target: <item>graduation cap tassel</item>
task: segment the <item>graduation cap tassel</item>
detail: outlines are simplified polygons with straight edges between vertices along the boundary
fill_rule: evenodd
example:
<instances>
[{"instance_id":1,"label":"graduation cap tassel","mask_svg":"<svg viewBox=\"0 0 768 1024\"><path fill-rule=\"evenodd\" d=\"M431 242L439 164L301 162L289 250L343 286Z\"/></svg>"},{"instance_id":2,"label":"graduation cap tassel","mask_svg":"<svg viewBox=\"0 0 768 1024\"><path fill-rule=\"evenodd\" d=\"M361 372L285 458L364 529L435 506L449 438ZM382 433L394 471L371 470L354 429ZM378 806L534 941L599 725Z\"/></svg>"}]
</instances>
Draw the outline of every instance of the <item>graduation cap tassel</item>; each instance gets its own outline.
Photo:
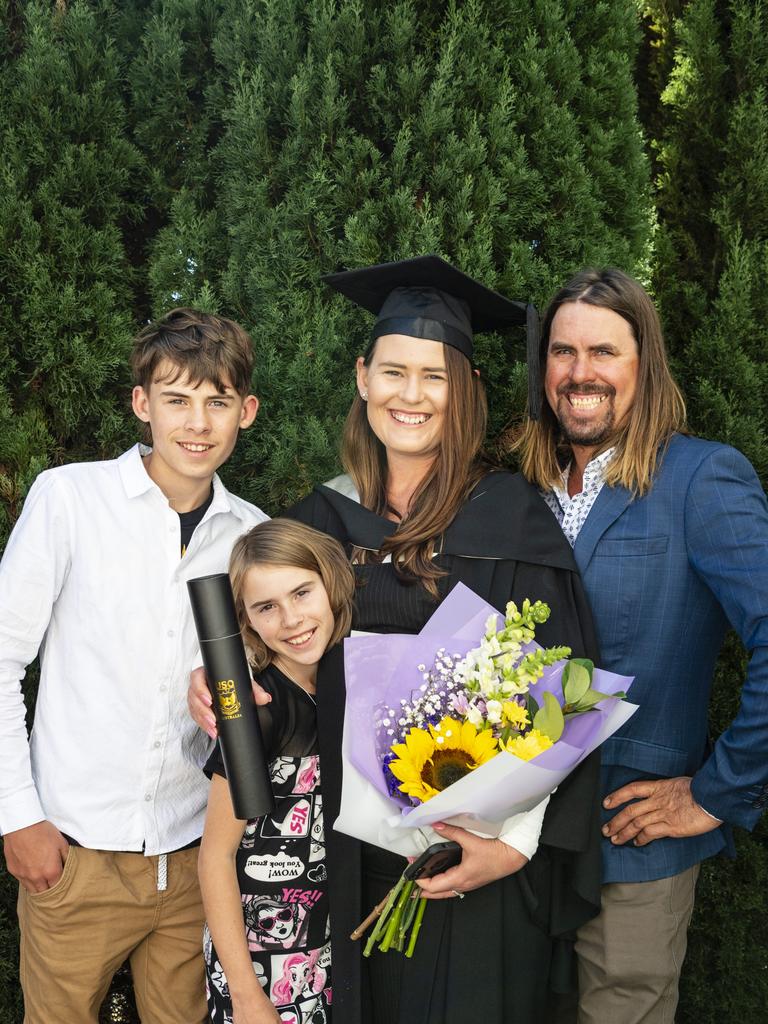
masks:
<instances>
[{"instance_id":1,"label":"graduation cap tassel","mask_svg":"<svg viewBox=\"0 0 768 1024\"><path fill-rule=\"evenodd\" d=\"M541 417L542 387L540 368L540 323L538 313L535 306L529 303L526 308L527 354L528 380L528 414L530 419L537 420Z\"/></svg>"}]
</instances>

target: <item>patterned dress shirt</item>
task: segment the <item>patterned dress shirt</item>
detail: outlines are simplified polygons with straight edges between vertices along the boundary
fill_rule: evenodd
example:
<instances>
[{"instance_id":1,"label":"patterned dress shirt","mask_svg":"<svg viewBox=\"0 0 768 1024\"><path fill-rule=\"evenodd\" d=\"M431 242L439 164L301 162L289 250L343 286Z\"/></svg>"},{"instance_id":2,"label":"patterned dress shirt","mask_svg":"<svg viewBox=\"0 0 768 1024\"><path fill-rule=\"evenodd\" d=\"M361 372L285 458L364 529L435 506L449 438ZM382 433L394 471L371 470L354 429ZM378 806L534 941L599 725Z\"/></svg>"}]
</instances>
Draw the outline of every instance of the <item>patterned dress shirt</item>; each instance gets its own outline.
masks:
<instances>
[{"instance_id":1,"label":"patterned dress shirt","mask_svg":"<svg viewBox=\"0 0 768 1024\"><path fill-rule=\"evenodd\" d=\"M542 491L542 496L556 516L569 543L573 546L604 484L606 471L616 449L612 447L594 458L586 466L583 477L582 490L570 497L567 488L571 464L564 469L561 475L561 483L555 485L551 491Z\"/></svg>"}]
</instances>

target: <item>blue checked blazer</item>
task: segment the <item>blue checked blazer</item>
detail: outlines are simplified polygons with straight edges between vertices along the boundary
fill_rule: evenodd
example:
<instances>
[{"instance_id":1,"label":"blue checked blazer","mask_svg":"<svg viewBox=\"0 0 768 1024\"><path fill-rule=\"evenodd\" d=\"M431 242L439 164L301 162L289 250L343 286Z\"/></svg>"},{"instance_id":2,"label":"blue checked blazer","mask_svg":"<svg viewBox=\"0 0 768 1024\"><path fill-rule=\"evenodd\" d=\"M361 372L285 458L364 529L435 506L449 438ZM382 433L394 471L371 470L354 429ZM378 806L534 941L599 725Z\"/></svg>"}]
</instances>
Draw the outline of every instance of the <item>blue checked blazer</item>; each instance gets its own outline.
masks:
<instances>
[{"instance_id":1,"label":"blue checked blazer","mask_svg":"<svg viewBox=\"0 0 768 1024\"><path fill-rule=\"evenodd\" d=\"M624 487L603 487L576 540L574 552L594 614L604 668L636 677L629 698L641 706L629 722L604 744L602 757L605 794L632 780L692 775L694 797L707 811L726 822L753 829L768 799L768 505L752 465L734 448L676 434L671 441L649 494L635 501ZM731 845L729 830L725 826L699 837L656 840L643 847L615 846L604 840L604 881L641 881L670 876ZM707 714L715 662L729 624L736 630L751 655L739 709L729 728L711 746L708 742Z\"/></svg>"}]
</instances>

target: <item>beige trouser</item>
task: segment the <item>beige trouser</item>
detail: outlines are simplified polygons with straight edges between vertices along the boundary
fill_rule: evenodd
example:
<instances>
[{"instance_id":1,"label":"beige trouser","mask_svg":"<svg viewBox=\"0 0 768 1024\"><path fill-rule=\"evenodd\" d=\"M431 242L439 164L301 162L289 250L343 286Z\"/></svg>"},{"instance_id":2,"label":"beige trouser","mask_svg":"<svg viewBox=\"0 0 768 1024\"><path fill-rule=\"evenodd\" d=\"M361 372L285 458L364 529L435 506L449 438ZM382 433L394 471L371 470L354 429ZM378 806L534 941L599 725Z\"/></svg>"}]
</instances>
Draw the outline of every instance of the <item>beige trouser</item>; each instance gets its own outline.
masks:
<instances>
[{"instance_id":1,"label":"beige trouser","mask_svg":"<svg viewBox=\"0 0 768 1024\"><path fill-rule=\"evenodd\" d=\"M678 1001L678 984L687 944L687 929L692 915L699 864L679 874L657 881L634 883L612 883L602 886L602 912L579 930L576 945L579 975L579 1024L673 1024Z\"/></svg>"},{"instance_id":2,"label":"beige trouser","mask_svg":"<svg viewBox=\"0 0 768 1024\"><path fill-rule=\"evenodd\" d=\"M158 858L134 853L114 853L70 847L61 878L51 889L32 895L20 886L18 908L21 937L20 972L25 1004L25 1024L94 1024L114 973L126 959L130 959L138 1012L143 1024L199 1024L206 1019L202 946L203 912L197 879L197 848L167 855L167 890L157 891Z\"/></svg>"}]
</instances>

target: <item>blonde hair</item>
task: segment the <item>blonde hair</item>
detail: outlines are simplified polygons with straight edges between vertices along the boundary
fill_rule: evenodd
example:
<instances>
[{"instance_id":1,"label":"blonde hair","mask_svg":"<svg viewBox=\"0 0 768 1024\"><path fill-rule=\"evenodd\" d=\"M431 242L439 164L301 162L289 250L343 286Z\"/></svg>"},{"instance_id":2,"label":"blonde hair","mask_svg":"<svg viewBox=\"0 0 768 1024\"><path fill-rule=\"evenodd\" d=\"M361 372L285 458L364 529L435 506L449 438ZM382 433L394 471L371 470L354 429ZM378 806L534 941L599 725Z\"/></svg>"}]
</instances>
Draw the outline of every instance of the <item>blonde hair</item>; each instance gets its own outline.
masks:
<instances>
[{"instance_id":1,"label":"blonde hair","mask_svg":"<svg viewBox=\"0 0 768 1024\"><path fill-rule=\"evenodd\" d=\"M420 581L433 596L437 596L437 580L445 574L432 561L440 538L454 519L467 496L486 470L480 455L487 424L487 405L484 386L466 356L446 344L444 350L449 399L443 419L443 430L436 458L412 497L407 515L399 525L395 533L384 542L380 553L390 555L397 574ZM358 491L362 505L380 515L385 515L387 504L387 463L385 447L373 432L368 421L365 402L356 394L345 424L342 443L342 460ZM375 341L366 352L364 364L370 366L376 346ZM356 551L355 555L360 562L367 559L366 551Z\"/></svg>"},{"instance_id":2,"label":"blonde hair","mask_svg":"<svg viewBox=\"0 0 768 1024\"><path fill-rule=\"evenodd\" d=\"M581 302L610 310L623 318L629 325L638 348L639 360L636 392L628 417L613 436L602 444L599 451L616 445L616 452L607 467L605 481L611 486L622 485L638 497L647 493L651 486L660 455L674 433L685 431L686 413L684 400L669 368L661 323L655 307L644 288L630 276L615 267L601 270L586 269L575 275L552 299L544 316L539 354L541 373L544 378L552 322L559 308L566 303ZM521 472L540 489L550 489L559 480L562 464L569 458L570 449L564 441L556 415L545 400L539 421L527 420L512 446L519 455Z\"/></svg>"},{"instance_id":3,"label":"blonde hair","mask_svg":"<svg viewBox=\"0 0 768 1024\"><path fill-rule=\"evenodd\" d=\"M326 591L334 618L335 625L328 647L335 645L350 630L355 582L354 571L338 541L306 525L286 519L276 519L259 524L237 540L230 556L229 570L238 621L252 666L257 673L271 662L273 654L250 624L245 606L243 594L247 572L256 565L264 565L299 568L318 574Z\"/></svg>"}]
</instances>

